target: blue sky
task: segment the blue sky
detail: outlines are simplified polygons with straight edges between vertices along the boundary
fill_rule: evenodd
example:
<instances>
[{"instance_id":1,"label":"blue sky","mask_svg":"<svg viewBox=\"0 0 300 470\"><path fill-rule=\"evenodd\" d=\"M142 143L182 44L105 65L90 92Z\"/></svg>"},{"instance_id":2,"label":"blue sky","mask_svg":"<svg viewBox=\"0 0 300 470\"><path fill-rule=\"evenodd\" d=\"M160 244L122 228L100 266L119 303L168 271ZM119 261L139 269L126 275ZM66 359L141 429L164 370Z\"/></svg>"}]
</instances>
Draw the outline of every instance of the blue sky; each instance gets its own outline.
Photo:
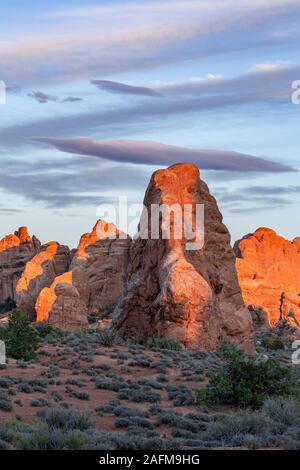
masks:
<instances>
[{"instance_id":1,"label":"blue sky","mask_svg":"<svg viewBox=\"0 0 300 470\"><path fill-rule=\"evenodd\" d=\"M90 230L96 219L96 207L103 202L114 202L119 195L126 195L131 203L141 202L151 174L156 168L182 160L193 161L199 165L203 179L207 181L218 202L234 240L264 225L291 239L300 235L299 218L299 127L300 107L291 103L292 81L300 80L299 45L300 31L300 4L298 0L246 0L239 2L231 0L103 1L93 2L65 1L13 1L1 6L0 57L0 77L7 85L6 105L0 105L0 155L1 163L0 186L1 237L24 224L44 242L54 238L75 247L81 234Z\"/></svg>"}]
</instances>

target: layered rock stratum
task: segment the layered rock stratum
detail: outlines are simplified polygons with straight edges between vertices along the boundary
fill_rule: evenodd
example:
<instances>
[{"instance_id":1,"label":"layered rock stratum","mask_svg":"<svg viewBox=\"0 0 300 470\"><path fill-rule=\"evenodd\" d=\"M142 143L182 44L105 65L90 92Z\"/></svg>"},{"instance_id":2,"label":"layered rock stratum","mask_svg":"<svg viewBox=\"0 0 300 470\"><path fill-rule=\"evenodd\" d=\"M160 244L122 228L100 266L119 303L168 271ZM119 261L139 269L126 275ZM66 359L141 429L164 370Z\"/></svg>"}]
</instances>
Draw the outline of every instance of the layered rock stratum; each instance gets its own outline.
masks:
<instances>
[{"instance_id":1,"label":"layered rock stratum","mask_svg":"<svg viewBox=\"0 0 300 470\"><path fill-rule=\"evenodd\" d=\"M3 303L6 299L10 298L14 300L16 299L16 286L23 272L28 261L30 261L39 251L41 246L40 242L35 236L31 237L29 235L26 227L20 227L18 231L3 238L0 242L0 303Z\"/></svg>"},{"instance_id":2,"label":"layered rock stratum","mask_svg":"<svg viewBox=\"0 0 300 470\"><path fill-rule=\"evenodd\" d=\"M253 233L248 235L235 243L234 250L237 257L236 264L239 280L245 304L255 309L262 308L267 314L270 326L275 326L280 320L287 320L294 326L300 327L300 237L290 241L278 235L274 230L267 228L260 228Z\"/></svg>"},{"instance_id":3,"label":"layered rock stratum","mask_svg":"<svg viewBox=\"0 0 300 470\"><path fill-rule=\"evenodd\" d=\"M152 204L164 204L170 208L175 204L182 209L186 203L191 209L190 219L195 227L196 211L199 204L204 206L204 245L200 246L203 235L200 230L193 242L201 241L198 249L190 250L189 240L184 232L184 223L178 228L183 235L180 240L176 234L178 227L174 217L170 217L170 239L163 239L168 222L163 216L159 221L159 239L151 239L151 229L153 222L150 216L146 237L144 228L131 244L125 289L115 311L114 329L125 338L133 337L141 341L154 337L170 338L178 340L188 347L199 349L215 350L218 340L226 338L233 340L249 351L253 350L252 337L252 321L249 311L244 306L235 266L235 257L230 244L230 235L224 224L215 199L210 195L207 185L201 180L198 168L191 164L177 164L165 170L158 170L153 175L145 195L144 204L150 215ZM143 214L141 222L146 221Z\"/></svg>"}]
</instances>

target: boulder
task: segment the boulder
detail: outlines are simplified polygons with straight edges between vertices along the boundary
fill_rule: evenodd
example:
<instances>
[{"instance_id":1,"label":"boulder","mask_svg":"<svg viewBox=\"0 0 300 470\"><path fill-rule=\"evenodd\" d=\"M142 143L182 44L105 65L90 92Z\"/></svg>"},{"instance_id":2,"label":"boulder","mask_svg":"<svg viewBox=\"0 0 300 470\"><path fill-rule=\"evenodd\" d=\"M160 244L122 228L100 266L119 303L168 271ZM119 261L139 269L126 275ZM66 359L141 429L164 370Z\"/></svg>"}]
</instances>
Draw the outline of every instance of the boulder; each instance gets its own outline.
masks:
<instances>
[{"instance_id":1,"label":"boulder","mask_svg":"<svg viewBox=\"0 0 300 470\"><path fill-rule=\"evenodd\" d=\"M165 170L158 170L153 175L145 195L144 204L146 209L142 216L138 234L131 244L126 286L115 311L113 328L124 338L133 337L140 341L144 341L152 337L171 338L179 341L189 348L214 350L219 340L227 338L239 344L249 352L254 350L252 338L252 322L250 314L244 305L236 274L235 259L230 243L230 235L224 224L215 199L210 195L207 185L201 180L198 168L192 164L177 164ZM186 223L171 213L170 218L165 211L158 222L151 217L151 207L158 206L176 212L187 208ZM198 207L204 207L204 234L200 223L195 222ZM187 226L193 227L194 235L187 236ZM154 236L158 224L158 237Z\"/></svg>"},{"instance_id":2,"label":"boulder","mask_svg":"<svg viewBox=\"0 0 300 470\"><path fill-rule=\"evenodd\" d=\"M75 331L79 329L85 328L88 326L87 313L87 308L78 291L73 285L67 282L63 282L63 275L59 282L52 289L48 288L43 289L37 301L38 321L46 321L52 327L67 331ZM39 303L41 303L41 307L44 308L44 315L42 315L42 309L39 309Z\"/></svg>"},{"instance_id":3,"label":"boulder","mask_svg":"<svg viewBox=\"0 0 300 470\"><path fill-rule=\"evenodd\" d=\"M28 234L27 227L22 227L13 234L7 236L0 240L0 305L7 299L10 298L16 301L16 286L23 272L28 261L30 261L40 250L41 243L35 236L31 237Z\"/></svg>"},{"instance_id":4,"label":"boulder","mask_svg":"<svg viewBox=\"0 0 300 470\"><path fill-rule=\"evenodd\" d=\"M253 233L246 236L235 243L234 249L236 256L236 265L240 284L245 304L254 308L254 309L263 308L267 314L270 326L273 327L281 320L288 320L295 326L300 327L300 239L298 238L293 241L289 241L278 235L274 230L267 228L260 228Z\"/></svg>"},{"instance_id":5,"label":"boulder","mask_svg":"<svg viewBox=\"0 0 300 470\"><path fill-rule=\"evenodd\" d=\"M45 287L50 287L56 277L64 273L68 269L70 261L69 250L67 246L63 246L56 242L49 242L41 247L41 251L37 254L27 263L22 275L17 284L16 289L16 298L17 304L22 310L33 318L35 317L35 307L36 301L41 290Z\"/></svg>"}]
</instances>

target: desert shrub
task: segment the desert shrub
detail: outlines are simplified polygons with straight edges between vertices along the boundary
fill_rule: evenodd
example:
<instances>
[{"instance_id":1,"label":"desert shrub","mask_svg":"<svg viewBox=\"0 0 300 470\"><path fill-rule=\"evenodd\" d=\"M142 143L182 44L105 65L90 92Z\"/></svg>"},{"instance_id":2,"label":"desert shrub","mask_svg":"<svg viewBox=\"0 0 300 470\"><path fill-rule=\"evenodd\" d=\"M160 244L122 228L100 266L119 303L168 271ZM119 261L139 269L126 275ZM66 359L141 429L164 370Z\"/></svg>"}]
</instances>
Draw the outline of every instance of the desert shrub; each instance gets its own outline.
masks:
<instances>
[{"instance_id":1,"label":"desert shrub","mask_svg":"<svg viewBox=\"0 0 300 470\"><path fill-rule=\"evenodd\" d=\"M109 390L117 392L122 388L126 387L126 382L116 379L107 377L101 378L103 377L100 377L96 379L95 383L95 387L98 389L102 389Z\"/></svg>"},{"instance_id":2,"label":"desert shrub","mask_svg":"<svg viewBox=\"0 0 300 470\"><path fill-rule=\"evenodd\" d=\"M148 418L149 416L149 412L145 410L139 408L119 406L115 408L114 407L113 412L116 416L126 418L133 417L137 417Z\"/></svg>"},{"instance_id":3,"label":"desert shrub","mask_svg":"<svg viewBox=\"0 0 300 470\"><path fill-rule=\"evenodd\" d=\"M262 346L269 350L283 350L285 347L283 340L276 335L272 335L270 336L266 336L262 338L261 342Z\"/></svg>"},{"instance_id":4,"label":"desert shrub","mask_svg":"<svg viewBox=\"0 0 300 470\"><path fill-rule=\"evenodd\" d=\"M126 417L121 417L117 418L115 422L115 426L118 428L129 428L133 426L136 426L149 429L154 429L154 424L149 420L145 418L138 416L131 416L131 417L124 418Z\"/></svg>"},{"instance_id":5,"label":"desert shrub","mask_svg":"<svg viewBox=\"0 0 300 470\"><path fill-rule=\"evenodd\" d=\"M187 418L179 413L174 412L170 411L164 411L159 414L157 422L160 425L167 425L174 428L192 432L193 433L197 433L206 429L207 427L207 423L200 420L196 420Z\"/></svg>"},{"instance_id":6,"label":"desert shrub","mask_svg":"<svg viewBox=\"0 0 300 470\"><path fill-rule=\"evenodd\" d=\"M17 363L18 368L24 369L28 368L28 366L27 362L22 360L18 360Z\"/></svg>"},{"instance_id":7,"label":"desert shrub","mask_svg":"<svg viewBox=\"0 0 300 470\"><path fill-rule=\"evenodd\" d=\"M13 408L12 407L11 401L8 399L0 398L0 410L8 412L12 411Z\"/></svg>"},{"instance_id":8,"label":"desert shrub","mask_svg":"<svg viewBox=\"0 0 300 470\"><path fill-rule=\"evenodd\" d=\"M183 348L182 344L178 341L173 339L163 338L152 338L148 343L149 347L154 348L178 351L182 350Z\"/></svg>"},{"instance_id":9,"label":"desert shrub","mask_svg":"<svg viewBox=\"0 0 300 470\"><path fill-rule=\"evenodd\" d=\"M128 365L139 366L149 368L147 367L152 367L153 359L145 355L140 355L136 357L134 361L129 363Z\"/></svg>"},{"instance_id":10,"label":"desert shrub","mask_svg":"<svg viewBox=\"0 0 300 470\"><path fill-rule=\"evenodd\" d=\"M245 407L260 408L267 398L278 395L282 396L290 394L295 388L295 384L293 371L289 368L280 364L278 361L272 358L265 358L261 359L247 356L237 348L232 346L226 346L222 352L226 364L223 370L213 375L211 375L209 385L205 388L196 391L197 401L200 405L204 403L215 404L226 404Z\"/></svg>"},{"instance_id":11,"label":"desert shrub","mask_svg":"<svg viewBox=\"0 0 300 470\"><path fill-rule=\"evenodd\" d=\"M69 379L67 379L65 383L69 385L74 385L80 387L85 387L86 385L86 384L85 380L73 378Z\"/></svg>"},{"instance_id":12,"label":"desert shrub","mask_svg":"<svg viewBox=\"0 0 300 470\"><path fill-rule=\"evenodd\" d=\"M151 388L153 388L159 390L163 389L164 387L161 383L153 379L143 378L141 380L140 378L137 382L139 385L148 386Z\"/></svg>"},{"instance_id":13,"label":"desert shrub","mask_svg":"<svg viewBox=\"0 0 300 470\"><path fill-rule=\"evenodd\" d=\"M63 331L56 328L51 327L51 326L44 322L40 322L42 323L36 323L35 328L41 338L52 339L57 339L62 338L65 334Z\"/></svg>"},{"instance_id":14,"label":"desert shrub","mask_svg":"<svg viewBox=\"0 0 300 470\"><path fill-rule=\"evenodd\" d=\"M76 390L68 386L66 386L65 391L66 389L66 393L67 393L74 398L76 398L82 400L89 400L90 396L87 392L81 391Z\"/></svg>"},{"instance_id":15,"label":"desert shrub","mask_svg":"<svg viewBox=\"0 0 300 470\"><path fill-rule=\"evenodd\" d=\"M279 397L275 398L266 400L262 407L262 411L265 415L270 417L274 421L286 426L293 426L298 424L300 419L300 406L299 402L292 398L286 398Z\"/></svg>"},{"instance_id":16,"label":"desert shrub","mask_svg":"<svg viewBox=\"0 0 300 470\"><path fill-rule=\"evenodd\" d=\"M6 345L6 351L8 356L18 360L22 360L29 361L36 358L36 352L39 346L39 337L36 331L30 324L29 318L19 309L15 309L9 314L8 326L4 328L1 328L0 339L4 341Z\"/></svg>"},{"instance_id":17,"label":"desert shrub","mask_svg":"<svg viewBox=\"0 0 300 470\"><path fill-rule=\"evenodd\" d=\"M0 388L7 389L9 389L13 384L14 383L12 379L8 377L0 377Z\"/></svg>"},{"instance_id":18,"label":"desert shrub","mask_svg":"<svg viewBox=\"0 0 300 470\"><path fill-rule=\"evenodd\" d=\"M60 428L66 430L79 430L84 431L88 429L92 426L92 423L89 415L79 413L75 411L61 408L52 408L48 407L43 409L38 412L38 416L40 417L42 421L46 422L50 428Z\"/></svg>"},{"instance_id":19,"label":"desert shrub","mask_svg":"<svg viewBox=\"0 0 300 470\"><path fill-rule=\"evenodd\" d=\"M118 395L118 399L127 399L134 402L153 402L151 403L159 402L161 399L160 394L154 392L142 390L138 390L129 388L123 388L119 391Z\"/></svg>"},{"instance_id":20,"label":"desert shrub","mask_svg":"<svg viewBox=\"0 0 300 470\"><path fill-rule=\"evenodd\" d=\"M31 399L30 406L35 407L42 407L51 406L51 402L48 400L42 397L40 398L36 398L32 400Z\"/></svg>"},{"instance_id":21,"label":"desert shrub","mask_svg":"<svg viewBox=\"0 0 300 470\"><path fill-rule=\"evenodd\" d=\"M83 449L84 450L90 448L92 445L92 441L90 436L85 432L79 430L76 430L69 432L66 437L66 449L71 450L79 450Z\"/></svg>"},{"instance_id":22,"label":"desert shrub","mask_svg":"<svg viewBox=\"0 0 300 470\"><path fill-rule=\"evenodd\" d=\"M69 450L82 449L89 445L90 438L87 434L78 430L66 431L59 428L51 428L45 423L38 423L35 427L31 429L26 433L16 436L15 444L18 449L27 450Z\"/></svg>"},{"instance_id":23,"label":"desert shrub","mask_svg":"<svg viewBox=\"0 0 300 470\"><path fill-rule=\"evenodd\" d=\"M293 428L288 428L284 435L282 439L283 448L287 450L300 450L300 427L291 427Z\"/></svg>"},{"instance_id":24,"label":"desert shrub","mask_svg":"<svg viewBox=\"0 0 300 470\"><path fill-rule=\"evenodd\" d=\"M8 450L9 448L9 444L5 441L1 439L0 440L0 450Z\"/></svg>"},{"instance_id":25,"label":"desert shrub","mask_svg":"<svg viewBox=\"0 0 300 470\"><path fill-rule=\"evenodd\" d=\"M106 328L104 329L99 331L97 337L97 342L103 346L110 347L114 344L115 338L115 334L110 330Z\"/></svg>"},{"instance_id":26,"label":"desert shrub","mask_svg":"<svg viewBox=\"0 0 300 470\"><path fill-rule=\"evenodd\" d=\"M222 417L217 421L210 424L207 431L203 437L203 439L207 442L211 441L214 447L218 442L217 446L245 446L252 449L270 445L276 442L276 438L274 434L275 429L271 419L258 412L245 412L237 414L227 415Z\"/></svg>"},{"instance_id":27,"label":"desert shrub","mask_svg":"<svg viewBox=\"0 0 300 470\"><path fill-rule=\"evenodd\" d=\"M52 378L56 377L60 375L60 367L56 365L52 364L51 364L48 369L48 370L42 372L43 375L48 378Z\"/></svg>"},{"instance_id":28,"label":"desert shrub","mask_svg":"<svg viewBox=\"0 0 300 470\"><path fill-rule=\"evenodd\" d=\"M33 392L33 389L31 385L30 385L26 382L22 383L21 382L18 386L18 391L25 393L29 393L28 394Z\"/></svg>"},{"instance_id":29,"label":"desert shrub","mask_svg":"<svg viewBox=\"0 0 300 470\"><path fill-rule=\"evenodd\" d=\"M169 397L169 398L173 403L174 406L186 406L193 405L195 401L195 399L193 393L188 387L183 384L180 384L172 385L171 384L166 386L166 389L168 393Z\"/></svg>"},{"instance_id":30,"label":"desert shrub","mask_svg":"<svg viewBox=\"0 0 300 470\"><path fill-rule=\"evenodd\" d=\"M63 400L63 395L59 392L55 390L51 392L51 395L55 402L59 402Z\"/></svg>"}]
</instances>

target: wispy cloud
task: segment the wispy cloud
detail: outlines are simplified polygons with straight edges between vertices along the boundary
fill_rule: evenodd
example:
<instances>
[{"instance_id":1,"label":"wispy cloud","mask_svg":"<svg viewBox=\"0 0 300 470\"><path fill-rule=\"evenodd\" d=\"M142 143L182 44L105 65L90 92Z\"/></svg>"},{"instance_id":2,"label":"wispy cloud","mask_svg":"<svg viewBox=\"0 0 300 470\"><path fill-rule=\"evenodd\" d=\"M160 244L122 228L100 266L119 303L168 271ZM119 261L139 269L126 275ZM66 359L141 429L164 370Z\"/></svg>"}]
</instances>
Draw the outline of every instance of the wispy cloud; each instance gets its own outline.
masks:
<instances>
[{"instance_id":1,"label":"wispy cloud","mask_svg":"<svg viewBox=\"0 0 300 470\"><path fill-rule=\"evenodd\" d=\"M44 93L40 91L38 91L34 92L28 93L28 96L43 104L48 102L51 101L57 102L57 98L54 96Z\"/></svg>"},{"instance_id":2,"label":"wispy cloud","mask_svg":"<svg viewBox=\"0 0 300 470\"><path fill-rule=\"evenodd\" d=\"M162 94L150 88L142 86L134 86L118 82L107 80L91 80L91 84L95 85L98 89L108 91L113 93L126 94L142 96L162 97Z\"/></svg>"},{"instance_id":3,"label":"wispy cloud","mask_svg":"<svg viewBox=\"0 0 300 470\"><path fill-rule=\"evenodd\" d=\"M71 154L95 156L109 161L127 163L155 165L160 165L164 166L180 162L191 162L196 164L202 169L210 170L227 171L264 172L287 172L296 171L290 166L255 156L240 153L221 150L200 150L192 149L148 141L94 141L88 138L82 137L66 139L59 139L43 137L37 137L32 139L37 142L49 144L57 149Z\"/></svg>"},{"instance_id":4,"label":"wispy cloud","mask_svg":"<svg viewBox=\"0 0 300 470\"><path fill-rule=\"evenodd\" d=\"M3 158L1 162L2 170L0 174L0 189L7 195L19 196L36 204L40 203L45 207L57 210L72 206L81 208L91 206L95 207L99 204L113 202L115 195L123 191L130 198L131 188L143 192L149 178L149 173L144 167L135 167L128 165L109 165L98 160L75 157L71 160L63 158L53 160L46 157L39 160ZM15 209L10 209L10 212L19 210L19 206ZM0 207L0 213L5 211Z\"/></svg>"},{"instance_id":5,"label":"wispy cloud","mask_svg":"<svg viewBox=\"0 0 300 470\"><path fill-rule=\"evenodd\" d=\"M279 93L291 93L291 84L295 77L300 75L300 64L289 64L281 62L267 63L256 64L247 71L239 75L230 77L209 75L205 77L196 77L178 82L168 83L158 86L157 90L162 92L167 95L176 96L188 95L196 98L203 97L213 97L217 96L221 106L227 97L232 97L232 103L236 103L239 96L241 99L241 103L247 100L247 96L249 102L257 101L264 102L275 100Z\"/></svg>"},{"instance_id":6,"label":"wispy cloud","mask_svg":"<svg viewBox=\"0 0 300 470\"><path fill-rule=\"evenodd\" d=\"M269 186L247 185L246 187L233 190L226 188L215 188L214 194L222 207L227 213L238 214L245 214L248 212L263 211L270 210L290 205L294 202L292 195L300 194L300 186L291 185L289 186Z\"/></svg>"},{"instance_id":7,"label":"wispy cloud","mask_svg":"<svg viewBox=\"0 0 300 470\"><path fill-rule=\"evenodd\" d=\"M107 135L113 135L117 128L119 135L129 133L134 127L138 132L148 130L153 126L159 127L162 118L165 126L173 116L180 116L184 114L186 119L190 116L213 110L225 110L257 103L265 104L274 103L290 103L291 81L300 74L300 65L294 65L266 71L254 71L228 78L219 76L199 78L165 84L153 88L156 92L164 94L164 99L142 99L137 103L128 103L117 108L97 111L78 112L68 116L53 116L32 120L28 123L20 124L0 129L0 138L3 148L16 147L29 144L29 139L33 136L52 136L63 137L67 135L90 134L95 131L102 136ZM40 99L47 99L48 95L42 94Z\"/></svg>"},{"instance_id":8,"label":"wispy cloud","mask_svg":"<svg viewBox=\"0 0 300 470\"><path fill-rule=\"evenodd\" d=\"M34 99L40 103L43 104L47 103L50 101L60 103L73 103L75 102L82 101L82 98L77 97L73 96L69 96L61 99L55 96L47 94L41 91L33 91L35 92L28 93L28 96Z\"/></svg>"},{"instance_id":9,"label":"wispy cloud","mask_svg":"<svg viewBox=\"0 0 300 470\"><path fill-rule=\"evenodd\" d=\"M14 34L15 39L3 42L0 46L0 54L2 77L10 87L19 82L30 84L67 81L94 75L105 75L160 65L237 50L243 50L260 45L283 43L283 37L279 34L282 28L286 28L286 23L296 23L300 8L299 0L271 0L235 2L229 0L195 1L130 3L99 7L95 9L86 7L69 11L69 16L65 16L62 9L55 14L45 31L22 38L17 29ZM68 17L68 27L63 28L61 22L66 22ZM86 25L82 29L83 18Z\"/></svg>"}]
</instances>

